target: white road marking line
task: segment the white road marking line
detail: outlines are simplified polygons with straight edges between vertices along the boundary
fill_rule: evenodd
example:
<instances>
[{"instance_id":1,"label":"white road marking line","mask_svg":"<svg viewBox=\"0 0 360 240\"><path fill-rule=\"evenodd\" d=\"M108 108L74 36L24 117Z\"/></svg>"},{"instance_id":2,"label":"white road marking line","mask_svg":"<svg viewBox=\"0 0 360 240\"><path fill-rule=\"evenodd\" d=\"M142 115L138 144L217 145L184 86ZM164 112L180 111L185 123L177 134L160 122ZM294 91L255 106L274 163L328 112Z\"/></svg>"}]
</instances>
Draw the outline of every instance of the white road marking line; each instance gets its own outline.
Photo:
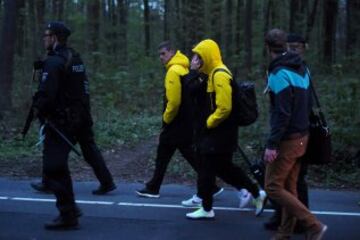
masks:
<instances>
[{"instance_id":1,"label":"white road marking line","mask_svg":"<svg viewBox=\"0 0 360 240\"><path fill-rule=\"evenodd\" d=\"M81 200L76 200L76 203L85 204L91 204L106 205L111 205L115 204L115 202L101 201L97 201Z\"/></svg>"},{"instance_id":2,"label":"white road marking line","mask_svg":"<svg viewBox=\"0 0 360 240\"><path fill-rule=\"evenodd\" d=\"M80 200L76 200L77 203L83 204L106 205L113 205L115 204L119 206L138 207L146 207L163 208L186 209L195 209L190 207L185 207L181 205L173 204L162 204L146 203L142 203L120 202L116 203L112 201L100 201ZM313 210L312 213L318 215L342 216L347 216L360 217L360 212L355 212L333 211L319 211ZM26 201L35 202L55 202L55 199L33 198L16 197L0 196L0 200ZM251 208L245 208L239 209L241 208L225 207L214 207L214 210L230 211L251 212L255 210ZM275 211L271 209L264 209L264 212L270 213Z\"/></svg>"},{"instance_id":3,"label":"white road marking line","mask_svg":"<svg viewBox=\"0 0 360 240\"><path fill-rule=\"evenodd\" d=\"M27 201L42 202L55 202L55 199L50 199L34 198L29 198L17 197L8 198L11 199L9 200L22 201Z\"/></svg>"}]
</instances>

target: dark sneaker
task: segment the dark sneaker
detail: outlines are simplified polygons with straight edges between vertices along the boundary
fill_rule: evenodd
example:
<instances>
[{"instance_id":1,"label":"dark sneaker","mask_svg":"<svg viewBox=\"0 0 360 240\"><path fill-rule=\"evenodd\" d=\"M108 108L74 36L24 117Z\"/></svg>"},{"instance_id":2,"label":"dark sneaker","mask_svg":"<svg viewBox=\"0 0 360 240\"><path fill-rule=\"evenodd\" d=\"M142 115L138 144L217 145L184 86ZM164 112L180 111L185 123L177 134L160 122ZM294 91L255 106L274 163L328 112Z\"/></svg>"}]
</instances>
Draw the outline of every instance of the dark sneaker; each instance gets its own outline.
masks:
<instances>
[{"instance_id":1,"label":"dark sneaker","mask_svg":"<svg viewBox=\"0 0 360 240\"><path fill-rule=\"evenodd\" d=\"M74 230L79 229L79 224L77 218L65 218L60 215L51 222L45 224L44 227L47 230Z\"/></svg>"},{"instance_id":2,"label":"dark sneaker","mask_svg":"<svg viewBox=\"0 0 360 240\"><path fill-rule=\"evenodd\" d=\"M114 183L112 184L107 186L101 185L95 190L92 191L92 194L97 195L104 195L116 189L116 185Z\"/></svg>"},{"instance_id":3,"label":"dark sneaker","mask_svg":"<svg viewBox=\"0 0 360 240\"><path fill-rule=\"evenodd\" d=\"M141 197L154 198L159 198L160 196L159 192L153 191L146 188L145 188L141 190L136 190L137 195Z\"/></svg>"},{"instance_id":4,"label":"dark sneaker","mask_svg":"<svg viewBox=\"0 0 360 240\"><path fill-rule=\"evenodd\" d=\"M39 192L49 194L53 192L42 182L34 182L30 184L33 189Z\"/></svg>"}]
</instances>

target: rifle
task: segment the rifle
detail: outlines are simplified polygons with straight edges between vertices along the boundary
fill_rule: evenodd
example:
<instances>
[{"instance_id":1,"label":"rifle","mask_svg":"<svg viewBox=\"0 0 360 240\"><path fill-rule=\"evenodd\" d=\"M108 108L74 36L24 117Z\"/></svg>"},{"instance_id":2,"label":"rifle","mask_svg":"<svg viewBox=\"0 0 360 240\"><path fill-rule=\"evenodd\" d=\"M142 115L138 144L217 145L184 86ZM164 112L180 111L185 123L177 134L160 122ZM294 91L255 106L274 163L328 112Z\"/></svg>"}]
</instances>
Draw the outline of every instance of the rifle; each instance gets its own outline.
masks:
<instances>
[{"instance_id":1,"label":"rifle","mask_svg":"<svg viewBox=\"0 0 360 240\"><path fill-rule=\"evenodd\" d=\"M32 103L26 119L24 127L21 133L23 137L23 139L24 139L31 125L32 120L33 121L34 116L33 101ZM36 81L35 80L35 77L36 71L35 67L33 68L32 77L32 82ZM34 101L34 97L33 95L33 99Z\"/></svg>"}]
</instances>

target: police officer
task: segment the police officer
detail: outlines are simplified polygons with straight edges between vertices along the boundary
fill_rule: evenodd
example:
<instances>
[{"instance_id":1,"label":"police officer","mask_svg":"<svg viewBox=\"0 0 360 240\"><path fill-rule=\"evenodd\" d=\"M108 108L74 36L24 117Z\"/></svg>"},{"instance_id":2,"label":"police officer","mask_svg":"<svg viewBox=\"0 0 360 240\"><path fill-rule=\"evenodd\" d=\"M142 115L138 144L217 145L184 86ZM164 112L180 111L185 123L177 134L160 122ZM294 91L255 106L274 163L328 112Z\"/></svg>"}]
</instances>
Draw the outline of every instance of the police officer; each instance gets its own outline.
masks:
<instances>
[{"instance_id":1,"label":"police officer","mask_svg":"<svg viewBox=\"0 0 360 240\"><path fill-rule=\"evenodd\" d=\"M78 53L66 46L67 39L71 32L62 22L50 22L47 27L43 37L44 45L48 53L43 65L42 73L37 93L35 95L33 105L34 112L44 127L45 136L43 154L43 171L49 189L55 194L56 200L56 205L61 215L49 223L45 224L45 228L49 230L78 228L78 218L81 214L75 203L71 177L68 166L68 156L71 149L71 145L79 142L85 159L95 170L97 176L102 174L105 176L104 181L98 190L102 191L115 188L112 178L94 141L92 129L92 121L90 113L89 89L88 80L85 73L84 65Z\"/></svg>"}]
</instances>

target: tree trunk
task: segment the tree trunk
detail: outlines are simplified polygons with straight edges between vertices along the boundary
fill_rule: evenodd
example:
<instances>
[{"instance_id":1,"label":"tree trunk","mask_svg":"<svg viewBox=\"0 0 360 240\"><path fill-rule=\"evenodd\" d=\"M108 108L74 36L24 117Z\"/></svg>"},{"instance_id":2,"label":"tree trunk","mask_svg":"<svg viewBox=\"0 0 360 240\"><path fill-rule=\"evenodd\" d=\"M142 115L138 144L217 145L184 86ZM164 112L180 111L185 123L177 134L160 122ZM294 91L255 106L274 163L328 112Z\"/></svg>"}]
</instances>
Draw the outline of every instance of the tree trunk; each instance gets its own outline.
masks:
<instances>
[{"instance_id":1,"label":"tree trunk","mask_svg":"<svg viewBox=\"0 0 360 240\"><path fill-rule=\"evenodd\" d=\"M222 1L220 0L212 0L211 3L211 11L210 9L211 15L211 21L210 19L211 25L211 36L221 47L222 43Z\"/></svg>"},{"instance_id":2,"label":"tree trunk","mask_svg":"<svg viewBox=\"0 0 360 240\"><path fill-rule=\"evenodd\" d=\"M92 57L90 61L91 67L92 68L95 74L97 70L100 63L100 59L96 53L99 49L99 30L100 22L99 24L100 12L100 4L99 0L89 0L91 1L87 1L87 32L88 38L87 42L88 46L87 47Z\"/></svg>"},{"instance_id":3,"label":"tree trunk","mask_svg":"<svg viewBox=\"0 0 360 240\"><path fill-rule=\"evenodd\" d=\"M323 45L323 58L325 64L330 65L334 62L335 55L334 52L336 27L336 22L338 5L338 1L336 0L326 0L328 1L324 1L324 17L323 22L324 26Z\"/></svg>"},{"instance_id":4,"label":"tree trunk","mask_svg":"<svg viewBox=\"0 0 360 240\"><path fill-rule=\"evenodd\" d=\"M45 27L44 17L45 15L45 0L35 0L36 17L37 35L35 36L40 36L43 34ZM36 37L37 39L37 44L36 49L39 49L40 52L43 53L42 48L43 50L43 45L42 38L40 37Z\"/></svg>"},{"instance_id":5,"label":"tree trunk","mask_svg":"<svg viewBox=\"0 0 360 240\"><path fill-rule=\"evenodd\" d=\"M16 36L17 39L16 44L16 48L15 48L17 56L23 57L24 53L25 39L25 17L26 19L25 12L25 1L23 0L16 0L17 8L17 23L16 27L17 31Z\"/></svg>"},{"instance_id":6,"label":"tree trunk","mask_svg":"<svg viewBox=\"0 0 360 240\"><path fill-rule=\"evenodd\" d=\"M17 3L17 1L9 0L4 0L4 14L2 22L1 30L0 43L3 48L0 52L0 112L0 116L4 111L12 109L12 94L13 74L13 70L15 47L16 33L17 32L13 30L16 29Z\"/></svg>"},{"instance_id":7,"label":"tree trunk","mask_svg":"<svg viewBox=\"0 0 360 240\"><path fill-rule=\"evenodd\" d=\"M145 55L148 56L150 55L150 24L149 7L149 1L147 0L143 0L144 8L144 32L145 40L144 38Z\"/></svg>"},{"instance_id":8,"label":"tree trunk","mask_svg":"<svg viewBox=\"0 0 360 240\"><path fill-rule=\"evenodd\" d=\"M309 42L312 30L314 26L315 20L316 15L318 14L317 12L317 8L319 0L314 0L314 1L311 13L310 14L307 21L307 25L305 37L306 42Z\"/></svg>"},{"instance_id":9,"label":"tree trunk","mask_svg":"<svg viewBox=\"0 0 360 240\"><path fill-rule=\"evenodd\" d=\"M237 0L236 17L236 24L235 29L236 27L235 34L235 55L236 59L235 60L236 65L234 68L235 70L234 75L236 79L239 74L240 70L240 66L241 42L241 38L242 20L241 22L243 4L243 0Z\"/></svg>"},{"instance_id":10,"label":"tree trunk","mask_svg":"<svg viewBox=\"0 0 360 240\"><path fill-rule=\"evenodd\" d=\"M55 19L56 17L56 20L63 21L64 4L64 0L53 0L52 3L52 17L53 15Z\"/></svg>"},{"instance_id":11,"label":"tree trunk","mask_svg":"<svg viewBox=\"0 0 360 240\"><path fill-rule=\"evenodd\" d=\"M129 4L128 0L120 0L118 1L119 21L119 46L121 46L119 50L120 62L120 66L127 66L128 54L127 48L128 46L127 36L128 16L128 4Z\"/></svg>"},{"instance_id":12,"label":"tree trunk","mask_svg":"<svg viewBox=\"0 0 360 240\"><path fill-rule=\"evenodd\" d=\"M168 0L164 0L164 27L163 31L164 37L163 39L165 40L169 40L170 36L168 27L169 15L169 2Z\"/></svg>"},{"instance_id":13,"label":"tree trunk","mask_svg":"<svg viewBox=\"0 0 360 240\"><path fill-rule=\"evenodd\" d=\"M246 75L248 75L251 73L252 61L252 0L246 0L245 10L245 18L244 25L245 23L244 40L245 56L244 60L245 64Z\"/></svg>"},{"instance_id":14,"label":"tree trunk","mask_svg":"<svg viewBox=\"0 0 360 240\"><path fill-rule=\"evenodd\" d=\"M226 14L225 19L226 23L225 26L225 47L224 45L225 51L225 61L229 66L232 70L233 68L233 60L232 62L233 50L232 46L233 38L233 27L232 29L233 23L233 14L232 16L233 10L233 0L226 0Z\"/></svg>"},{"instance_id":15,"label":"tree trunk","mask_svg":"<svg viewBox=\"0 0 360 240\"><path fill-rule=\"evenodd\" d=\"M358 51L360 48L359 44L360 36L360 2L357 0L347 0L346 9L347 13L346 26L346 56L350 56L354 55L360 51Z\"/></svg>"}]
</instances>

